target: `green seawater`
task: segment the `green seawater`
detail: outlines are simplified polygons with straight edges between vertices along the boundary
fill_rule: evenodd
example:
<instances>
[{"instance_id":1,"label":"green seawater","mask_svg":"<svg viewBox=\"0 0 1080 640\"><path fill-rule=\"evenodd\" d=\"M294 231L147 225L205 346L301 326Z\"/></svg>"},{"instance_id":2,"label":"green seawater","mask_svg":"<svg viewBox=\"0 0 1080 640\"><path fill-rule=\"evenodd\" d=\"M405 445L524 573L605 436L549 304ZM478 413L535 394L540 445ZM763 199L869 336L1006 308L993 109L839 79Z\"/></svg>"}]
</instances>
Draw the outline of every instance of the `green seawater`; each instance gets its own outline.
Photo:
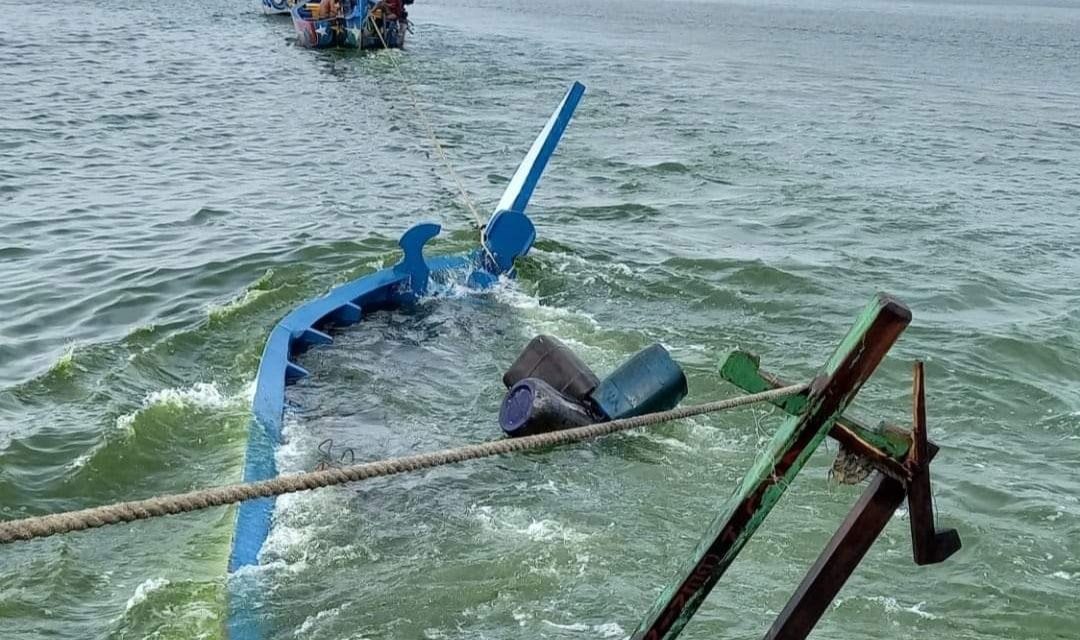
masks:
<instances>
[{"instance_id":1,"label":"green seawater","mask_svg":"<svg viewBox=\"0 0 1080 640\"><path fill-rule=\"evenodd\" d=\"M398 234L418 220L443 222L435 252L464 251L476 242L468 217L407 99L396 60L483 214L490 211L531 140L573 79L590 88L531 205L539 240L513 284L426 302L410 313L379 313L300 359L314 374L292 388L279 466L288 472L314 468L324 439L362 461L496 438L501 373L532 334L548 331L566 340L602 375L651 342L663 342L688 372L691 403L735 395L716 373L734 347L758 352L765 367L796 380L813 375L874 291L889 291L911 306L915 319L855 405L868 421L910 421L910 362L926 359L930 433L941 447L933 475L940 524L960 529L965 548L943 565L914 567L905 512L899 512L817 628L820 639L1062 640L1080 637L1080 221L1080 4L1075 2L877 1L418 0L410 10L417 29L405 52L366 54L299 50L288 19L262 16L248 0L116 4L77 0L49 7L0 0L0 518L10 519L231 482L240 478L254 374L268 330L288 310L334 285L395 262ZM252 589L272 639L624 638L630 634L780 422L776 412L758 406L586 444L483 461L281 499L260 566L226 577L233 512L227 508L0 547L1 638L222 638L227 589ZM829 483L834 446L820 450L685 631L689 640L759 638L862 489Z\"/></svg>"}]
</instances>

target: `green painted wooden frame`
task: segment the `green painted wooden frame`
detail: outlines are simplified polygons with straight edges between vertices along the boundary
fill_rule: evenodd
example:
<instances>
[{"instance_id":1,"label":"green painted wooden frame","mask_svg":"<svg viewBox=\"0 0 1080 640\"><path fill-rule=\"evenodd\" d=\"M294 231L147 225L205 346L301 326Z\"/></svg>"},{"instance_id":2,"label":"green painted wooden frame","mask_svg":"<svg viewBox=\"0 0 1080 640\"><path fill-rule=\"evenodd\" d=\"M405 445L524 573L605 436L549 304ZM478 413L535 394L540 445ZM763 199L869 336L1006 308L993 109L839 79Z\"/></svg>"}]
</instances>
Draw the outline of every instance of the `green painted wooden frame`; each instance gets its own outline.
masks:
<instances>
[{"instance_id":1,"label":"green painted wooden frame","mask_svg":"<svg viewBox=\"0 0 1080 640\"><path fill-rule=\"evenodd\" d=\"M676 638L828 433L835 436L859 454L868 456L890 484L886 487L903 497L905 485L922 469L902 462L912 448L912 438L886 430L871 430L856 422L840 417L911 320L910 310L896 299L880 293L871 300L833 354L803 394L776 402L789 415L712 524L676 583L663 592L632 636L632 640L668 640ZM839 581L833 580L824 586L830 601L866 550L859 546L858 553L846 552L851 530L863 518L893 512L892 497L869 492L870 496L861 500L834 540L836 549L827 550L818 564L830 569L838 566ZM738 351L723 364L722 375L750 393L777 387L779 380L759 369L757 357ZM797 593L790 608L803 615L807 634L820 615L805 613L804 609L818 607L820 598ZM867 549L879 533L861 542Z\"/></svg>"}]
</instances>

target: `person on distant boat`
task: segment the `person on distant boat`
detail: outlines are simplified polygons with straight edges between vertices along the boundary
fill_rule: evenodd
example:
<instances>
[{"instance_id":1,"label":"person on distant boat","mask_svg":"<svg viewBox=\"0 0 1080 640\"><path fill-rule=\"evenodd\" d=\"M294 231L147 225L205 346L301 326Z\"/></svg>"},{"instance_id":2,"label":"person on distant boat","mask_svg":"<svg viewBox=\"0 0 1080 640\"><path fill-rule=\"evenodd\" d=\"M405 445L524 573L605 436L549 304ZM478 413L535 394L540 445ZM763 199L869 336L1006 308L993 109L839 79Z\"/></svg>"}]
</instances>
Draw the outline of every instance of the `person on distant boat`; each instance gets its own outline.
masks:
<instances>
[{"instance_id":1,"label":"person on distant boat","mask_svg":"<svg viewBox=\"0 0 1080 640\"><path fill-rule=\"evenodd\" d=\"M332 17L336 17L341 15L342 8L340 0L321 0L319 6L319 11L320 17L324 19Z\"/></svg>"}]
</instances>

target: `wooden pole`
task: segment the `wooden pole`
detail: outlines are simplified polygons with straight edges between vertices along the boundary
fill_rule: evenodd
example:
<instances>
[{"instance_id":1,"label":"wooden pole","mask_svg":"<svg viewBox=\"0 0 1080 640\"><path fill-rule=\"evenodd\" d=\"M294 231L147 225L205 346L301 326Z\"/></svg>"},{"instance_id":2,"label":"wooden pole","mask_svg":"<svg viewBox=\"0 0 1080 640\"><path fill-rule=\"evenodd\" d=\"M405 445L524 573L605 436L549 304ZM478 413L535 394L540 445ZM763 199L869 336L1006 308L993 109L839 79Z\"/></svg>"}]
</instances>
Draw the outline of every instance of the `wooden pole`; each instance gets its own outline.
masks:
<instances>
[{"instance_id":1,"label":"wooden pole","mask_svg":"<svg viewBox=\"0 0 1080 640\"><path fill-rule=\"evenodd\" d=\"M879 474L872 481L826 546L766 635L764 640L801 640L807 637L905 498L904 486L896 480Z\"/></svg>"},{"instance_id":2,"label":"wooden pole","mask_svg":"<svg viewBox=\"0 0 1080 640\"><path fill-rule=\"evenodd\" d=\"M917 564L941 562L961 547L959 536L955 530L935 531L932 506L930 501L929 468L937 449L927 438L923 365L916 361L913 379L913 412L914 420L907 464L913 473L907 488L896 479L879 474L864 492L816 561L766 635L764 640L803 640L813 629L907 495L915 559Z\"/></svg>"},{"instance_id":3,"label":"wooden pole","mask_svg":"<svg viewBox=\"0 0 1080 640\"><path fill-rule=\"evenodd\" d=\"M961 541L955 529L937 530L935 523L930 475L930 461L932 457L928 442L925 401L925 383L924 366L921 361L916 361L913 368L913 413L912 444L906 463L912 474L907 488L909 517L912 537L914 562L919 565L933 564L942 562L961 548Z\"/></svg>"}]
</instances>

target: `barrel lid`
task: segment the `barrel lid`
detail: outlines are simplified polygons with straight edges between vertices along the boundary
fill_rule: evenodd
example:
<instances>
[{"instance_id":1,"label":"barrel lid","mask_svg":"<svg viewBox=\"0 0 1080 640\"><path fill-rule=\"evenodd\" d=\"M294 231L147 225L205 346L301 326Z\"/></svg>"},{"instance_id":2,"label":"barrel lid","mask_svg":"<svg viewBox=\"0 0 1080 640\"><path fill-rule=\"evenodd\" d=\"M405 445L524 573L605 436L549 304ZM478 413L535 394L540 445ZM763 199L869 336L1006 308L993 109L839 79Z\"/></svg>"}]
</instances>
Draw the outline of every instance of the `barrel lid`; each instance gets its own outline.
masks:
<instances>
[{"instance_id":1,"label":"barrel lid","mask_svg":"<svg viewBox=\"0 0 1080 640\"><path fill-rule=\"evenodd\" d=\"M509 435L515 435L520 429L524 428L529 418L534 396L534 392L528 379L517 382L509 391L500 408L499 421L501 428Z\"/></svg>"}]
</instances>

